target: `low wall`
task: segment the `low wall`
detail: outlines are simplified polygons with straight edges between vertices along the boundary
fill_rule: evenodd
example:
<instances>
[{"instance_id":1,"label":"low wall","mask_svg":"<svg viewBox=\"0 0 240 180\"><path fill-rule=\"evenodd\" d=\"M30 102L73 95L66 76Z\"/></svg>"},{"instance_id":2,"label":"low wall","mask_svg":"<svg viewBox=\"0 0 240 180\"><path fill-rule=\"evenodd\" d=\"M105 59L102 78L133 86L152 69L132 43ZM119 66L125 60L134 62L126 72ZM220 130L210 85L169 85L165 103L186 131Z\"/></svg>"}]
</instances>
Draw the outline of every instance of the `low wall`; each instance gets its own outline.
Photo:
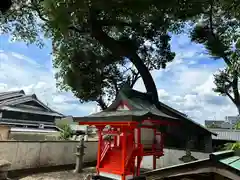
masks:
<instances>
[{"instance_id":1,"label":"low wall","mask_svg":"<svg viewBox=\"0 0 240 180\"><path fill-rule=\"evenodd\" d=\"M166 149L165 147L164 152L164 156L163 156L158 159L157 160L157 165L156 163L157 168L161 168L174 165L185 163L182 161L178 159L186 155L186 151L185 150L171 149ZM143 168L152 169L152 163L153 161L152 156L148 156L143 158L142 166ZM191 152L191 156L192 156L197 159L204 159L208 158L210 153L196 152Z\"/></svg>"},{"instance_id":2,"label":"low wall","mask_svg":"<svg viewBox=\"0 0 240 180\"><path fill-rule=\"evenodd\" d=\"M9 135L9 139L11 140L20 141L24 141L22 140L27 141L55 141L59 140L60 133L59 132L53 133L44 133L28 132L11 132Z\"/></svg>"},{"instance_id":3,"label":"low wall","mask_svg":"<svg viewBox=\"0 0 240 180\"><path fill-rule=\"evenodd\" d=\"M9 137L9 133L10 129L9 127L4 125L0 125L0 140L8 140Z\"/></svg>"},{"instance_id":4,"label":"low wall","mask_svg":"<svg viewBox=\"0 0 240 180\"><path fill-rule=\"evenodd\" d=\"M12 163L10 170L15 170L33 168L53 166L66 165L74 164L76 160L74 153L76 152L76 147L79 142L75 141L0 141L0 159L5 159ZM91 162L96 161L97 153L97 142L85 142L85 147L86 145L85 151L84 162Z\"/></svg>"},{"instance_id":5,"label":"low wall","mask_svg":"<svg viewBox=\"0 0 240 180\"><path fill-rule=\"evenodd\" d=\"M75 164L75 158L76 147L79 142L75 141L0 141L0 159L4 159L10 161L12 164L10 170L18 170L23 169L43 167L64 165L68 165ZM164 156L157 160L157 168L165 167L169 166L184 163L178 159L186 154L185 150L164 149ZM97 155L97 142L95 141L85 142L85 149L84 162L92 162L96 161ZM143 158L142 168L152 169L152 156L148 156ZM209 157L209 153L192 152L192 156L198 159L204 159Z\"/></svg>"}]
</instances>

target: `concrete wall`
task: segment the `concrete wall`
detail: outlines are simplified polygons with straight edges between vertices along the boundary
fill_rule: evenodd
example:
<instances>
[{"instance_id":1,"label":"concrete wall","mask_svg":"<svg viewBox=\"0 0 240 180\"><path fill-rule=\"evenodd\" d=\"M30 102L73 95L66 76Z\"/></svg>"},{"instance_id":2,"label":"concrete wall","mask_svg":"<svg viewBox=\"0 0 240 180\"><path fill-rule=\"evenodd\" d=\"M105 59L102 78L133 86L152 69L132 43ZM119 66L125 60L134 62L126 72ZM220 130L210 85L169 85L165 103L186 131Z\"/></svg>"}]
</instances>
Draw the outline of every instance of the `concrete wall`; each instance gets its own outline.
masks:
<instances>
[{"instance_id":1,"label":"concrete wall","mask_svg":"<svg viewBox=\"0 0 240 180\"><path fill-rule=\"evenodd\" d=\"M52 166L56 165L60 165L75 164L75 157L76 147L79 143L76 141L0 141L0 159L4 159L9 161L12 163L11 170L23 169L32 168ZM157 166L158 168L184 163L178 159L187 154L184 150L164 149L164 156L157 160ZM97 155L97 141L91 142L85 142L85 147L86 145L84 160L86 162L91 162L96 161ZM152 169L152 157L148 156L143 159L142 167ZM204 159L209 157L209 153L192 152L192 156L198 159Z\"/></svg>"},{"instance_id":2,"label":"concrete wall","mask_svg":"<svg viewBox=\"0 0 240 180\"><path fill-rule=\"evenodd\" d=\"M60 132L52 133L44 133L28 132L12 132L9 134L9 138L10 140L21 141L46 141L44 140L49 141L55 141L59 140Z\"/></svg>"},{"instance_id":3,"label":"concrete wall","mask_svg":"<svg viewBox=\"0 0 240 180\"><path fill-rule=\"evenodd\" d=\"M182 150L172 149L164 149L164 156L163 156L158 159L157 160L157 168L161 168L174 165L180 164L184 163L184 162L178 159L186 155L186 151ZM143 158L142 167L145 168L152 169L152 156L148 156ZM200 160L201 159L205 159L209 157L209 153L195 152L191 152L191 155L195 158Z\"/></svg>"},{"instance_id":4,"label":"concrete wall","mask_svg":"<svg viewBox=\"0 0 240 180\"><path fill-rule=\"evenodd\" d=\"M0 141L0 159L4 159L10 161L12 164L10 170L33 168L44 167L58 165L63 165L74 164L76 159L74 154L76 151L76 147L78 143L77 141L19 141ZM85 145L86 147L85 152L86 154L84 158L84 162L92 162L96 160L97 154L97 142L86 142Z\"/></svg>"},{"instance_id":5,"label":"concrete wall","mask_svg":"<svg viewBox=\"0 0 240 180\"><path fill-rule=\"evenodd\" d=\"M9 133L10 129L9 127L4 125L0 125L0 140L8 140L9 137Z\"/></svg>"}]
</instances>

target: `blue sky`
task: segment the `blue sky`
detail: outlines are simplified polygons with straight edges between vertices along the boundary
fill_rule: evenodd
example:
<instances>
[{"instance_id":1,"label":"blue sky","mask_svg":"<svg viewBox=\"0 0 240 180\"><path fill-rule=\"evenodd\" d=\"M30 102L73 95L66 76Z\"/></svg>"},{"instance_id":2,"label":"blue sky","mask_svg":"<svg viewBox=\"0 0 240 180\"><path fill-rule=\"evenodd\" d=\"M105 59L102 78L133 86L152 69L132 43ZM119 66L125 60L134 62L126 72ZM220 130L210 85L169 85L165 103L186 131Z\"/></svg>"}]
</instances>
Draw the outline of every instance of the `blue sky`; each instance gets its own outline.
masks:
<instances>
[{"instance_id":1,"label":"blue sky","mask_svg":"<svg viewBox=\"0 0 240 180\"><path fill-rule=\"evenodd\" d=\"M165 70L152 71L152 73L158 89L160 100L169 105L187 114L199 123L203 124L205 119L222 119L227 115L236 115L237 111L230 101L225 97L219 96L212 91L213 86L214 87L212 74L216 72L220 68L224 67L223 61L211 59L202 45L195 44L190 41L187 34L182 34L173 36L171 42L172 50L176 52L176 56L173 62L168 64ZM9 36L5 35L0 35L0 91L6 91L23 89L28 94L35 93L42 101L58 111L66 115L80 116L95 112L97 108L95 103L90 103L80 104L76 98L69 92L60 92L55 85L54 72L52 66L51 45L50 41L46 39L44 48L40 49L34 45L27 46L24 42L11 42ZM139 80L134 87L137 90L145 92L145 89L141 79Z\"/></svg>"}]
</instances>

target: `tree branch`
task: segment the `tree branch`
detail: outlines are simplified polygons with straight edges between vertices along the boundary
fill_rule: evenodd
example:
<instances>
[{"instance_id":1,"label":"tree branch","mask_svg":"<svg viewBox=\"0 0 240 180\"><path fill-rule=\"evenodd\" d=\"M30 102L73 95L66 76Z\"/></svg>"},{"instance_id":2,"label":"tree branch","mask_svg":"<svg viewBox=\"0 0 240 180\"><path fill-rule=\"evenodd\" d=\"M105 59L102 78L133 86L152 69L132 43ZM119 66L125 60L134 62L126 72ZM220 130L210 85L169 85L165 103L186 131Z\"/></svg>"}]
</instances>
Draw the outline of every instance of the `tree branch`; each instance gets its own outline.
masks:
<instances>
[{"instance_id":1,"label":"tree branch","mask_svg":"<svg viewBox=\"0 0 240 180\"><path fill-rule=\"evenodd\" d=\"M210 30L213 36L214 38L215 36L213 26L213 16L212 18L213 14L213 8L214 0L210 0L210 5L209 18Z\"/></svg>"},{"instance_id":2,"label":"tree branch","mask_svg":"<svg viewBox=\"0 0 240 180\"><path fill-rule=\"evenodd\" d=\"M227 92L226 91L226 95L230 98L233 103L237 105L238 104L240 104L240 96L238 88L238 73L239 72L235 71L233 73L233 81L231 83L233 91L233 93L234 97L233 97ZM210 4L209 19L210 30L213 37L214 38L216 39L216 36L214 32L213 25L213 6L214 0L210 0ZM230 66L231 68L232 64L230 60L224 52L222 55L222 57L229 68Z\"/></svg>"},{"instance_id":3,"label":"tree branch","mask_svg":"<svg viewBox=\"0 0 240 180\"><path fill-rule=\"evenodd\" d=\"M226 94L235 105L236 103L234 99L229 93L230 92L226 92Z\"/></svg>"},{"instance_id":4,"label":"tree branch","mask_svg":"<svg viewBox=\"0 0 240 180\"><path fill-rule=\"evenodd\" d=\"M125 26L134 27L133 24L132 24L125 22L117 20L102 20L98 22L102 25L100 26L121 26L121 27Z\"/></svg>"},{"instance_id":5,"label":"tree branch","mask_svg":"<svg viewBox=\"0 0 240 180\"><path fill-rule=\"evenodd\" d=\"M238 76L237 72L234 72L232 85L233 91L235 102L235 103L240 104L240 96L238 88Z\"/></svg>"},{"instance_id":6,"label":"tree branch","mask_svg":"<svg viewBox=\"0 0 240 180\"><path fill-rule=\"evenodd\" d=\"M124 67L126 68L122 73L124 74L130 70L131 70L131 67L128 68Z\"/></svg>"},{"instance_id":7,"label":"tree branch","mask_svg":"<svg viewBox=\"0 0 240 180\"><path fill-rule=\"evenodd\" d=\"M209 14L209 19L210 33L211 33L213 38L216 40L217 38L214 32L213 21L213 14L214 0L210 0L210 10L208 14ZM229 66L231 65L231 61L229 59L226 55L227 54L223 53L222 57L226 64Z\"/></svg>"},{"instance_id":8,"label":"tree branch","mask_svg":"<svg viewBox=\"0 0 240 180\"><path fill-rule=\"evenodd\" d=\"M103 30L101 25L96 18L98 14L93 10L90 7L90 15L89 19L91 27L91 36L101 43L104 47L110 50L115 56L122 57L126 57L130 59L130 60L134 65L140 74L142 78L147 91L147 92L152 93L153 99L158 102L158 95L156 86L154 81L149 71L149 70L144 63L137 53L137 49L133 44L131 40L127 39L124 41L115 40L115 39L111 37L105 32Z\"/></svg>"},{"instance_id":9,"label":"tree branch","mask_svg":"<svg viewBox=\"0 0 240 180\"><path fill-rule=\"evenodd\" d=\"M96 100L96 101L101 108L103 110L107 108L107 106L105 102L103 100L102 96L100 96L99 99Z\"/></svg>"},{"instance_id":10,"label":"tree branch","mask_svg":"<svg viewBox=\"0 0 240 180\"><path fill-rule=\"evenodd\" d=\"M35 2L33 1L35 0L31 0L31 4L33 5L28 7L36 11L37 13L37 14L41 20L46 21L50 21L41 14L39 5Z\"/></svg>"},{"instance_id":11,"label":"tree branch","mask_svg":"<svg viewBox=\"0 0 240 180\"><path fill-rule=\"evenodd\" d=\"M84 35L90 33L90 29L86 28L80 29L74 26L69 26L68 29L76 32L82 35Z\"/></svg>"},{"instance_id":12,"label":"tree branch","mask_svg":"<svg viewBox=\"0 0 240 180\"><path fill-rule=\"evenodd\" d=\"M133 75L133 78L130 84L130 87L133 88L138 79L141 77L139 73L137 73Z\"/></svg>"},{"instance_id":13,"label":"tree branch","mask_svg":"<svg viewBox=\"0 0 240 180\"><path fill-rule=\"evenodd\" d=\"M117 80L113 78L111 78L113 84L116 94L117 95L119 91L118 84L117 85Z\"/></svg>"}]
</instances>

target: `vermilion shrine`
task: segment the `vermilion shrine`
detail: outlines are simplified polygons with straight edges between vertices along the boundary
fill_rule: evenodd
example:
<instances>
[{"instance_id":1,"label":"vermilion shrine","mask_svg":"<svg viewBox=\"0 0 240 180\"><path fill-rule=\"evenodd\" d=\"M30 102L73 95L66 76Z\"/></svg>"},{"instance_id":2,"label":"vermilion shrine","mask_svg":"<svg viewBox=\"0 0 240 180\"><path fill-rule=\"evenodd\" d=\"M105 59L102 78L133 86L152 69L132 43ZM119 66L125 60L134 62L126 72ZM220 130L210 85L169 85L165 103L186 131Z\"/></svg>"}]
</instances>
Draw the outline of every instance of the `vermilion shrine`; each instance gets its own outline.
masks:
<instances>
[{"instance_id":1,"label":"vermilion shrine","mask_svg":"<svg viewBox=\"0 0 240 180\"><path fill-rule=\"evenodd\" d=\"M159 107L156 106L150 94L142 93L129 88L125 88L120 91L115 101L106 109L101 112L90 115L85 117L75 118L75 121L78 121L80 125L94 125L98 130L98 134L99 140L98 145L97 170L98 176L106 178L124 180L131 179L136 176L140 176L140 166L144 156L153 156L153 169L156 169L156 159L164 155L163 150L165 133L164 132L164 128L178 124L176 118L162 112ZM107 134L109 138L105 138Z\"/></svg>"}]
</instances>

